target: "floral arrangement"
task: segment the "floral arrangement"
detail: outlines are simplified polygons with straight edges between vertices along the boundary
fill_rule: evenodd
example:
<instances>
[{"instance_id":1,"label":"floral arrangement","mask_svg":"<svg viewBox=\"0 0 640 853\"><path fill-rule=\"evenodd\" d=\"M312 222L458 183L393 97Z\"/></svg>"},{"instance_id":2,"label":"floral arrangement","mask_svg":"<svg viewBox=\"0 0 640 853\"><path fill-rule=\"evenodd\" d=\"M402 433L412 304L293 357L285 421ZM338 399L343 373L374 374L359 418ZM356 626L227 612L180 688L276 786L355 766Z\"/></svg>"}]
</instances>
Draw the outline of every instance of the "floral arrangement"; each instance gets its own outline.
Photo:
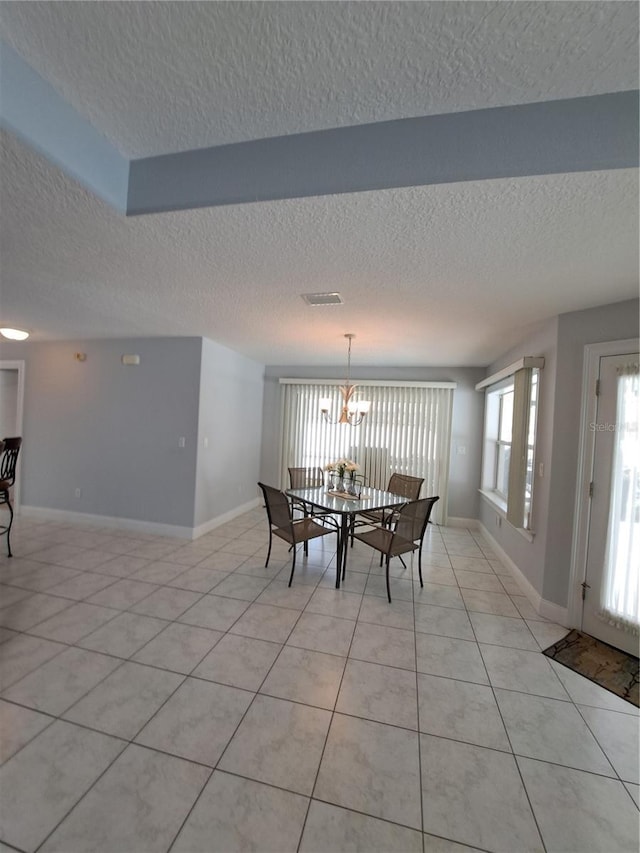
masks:
<instances>
[{"instance_id":1,"label":"floral arrangement","mask_svg":"<svg viewBox=\"0 0 640 853\"><path fill-rule=\"evenodd\" d=\"M330 463L325 466L325 470L336 474L342 478L346 475L353 477L355 472L359 470L359 465L354 461L344 458Z\"/></svg>"}]
</instances>

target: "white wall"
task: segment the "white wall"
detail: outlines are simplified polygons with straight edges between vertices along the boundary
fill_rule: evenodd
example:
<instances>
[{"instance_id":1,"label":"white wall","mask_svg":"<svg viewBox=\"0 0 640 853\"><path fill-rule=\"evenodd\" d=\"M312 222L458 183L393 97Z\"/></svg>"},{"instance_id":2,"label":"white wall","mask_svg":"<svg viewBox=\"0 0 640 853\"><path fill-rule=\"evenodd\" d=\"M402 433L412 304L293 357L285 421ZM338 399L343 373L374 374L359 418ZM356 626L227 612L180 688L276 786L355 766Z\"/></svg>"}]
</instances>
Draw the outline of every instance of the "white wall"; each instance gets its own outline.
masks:
<instances>
[{"instance_id":1,"label":"white wall","mask_svg":"<svg viewBox=\"0 0 640 853\"><path fill-rule=\"evenodd\" d=\"M200 379L195 515L195 526L202 525L256 498L259 474L263 399L263 377L264 367L208 339L203 339Z\"/></svg>"},{"instance_id":2,"label":"white wall","mask_svg":"<svg viewBox=\"0 0 640 853\"><path fill-rule=\"evenodd\" d=\"M478 513L478 489L480 473L483 397L475 391L475 384L485 376L483 368L437 367L419 367L403 368L373 367L358 369L352 377L353 382L360 380L451 381L458 382L453 404L448 516L477 519ZM279 486L280 474L279 458L281 436L280 377L307 378L344 379L344 367L288 367L268 366L265 372L262 447L260 475L263 482ZM464 455L457 452L459 447L465 447Z\"/></svg>"}]
</instances>

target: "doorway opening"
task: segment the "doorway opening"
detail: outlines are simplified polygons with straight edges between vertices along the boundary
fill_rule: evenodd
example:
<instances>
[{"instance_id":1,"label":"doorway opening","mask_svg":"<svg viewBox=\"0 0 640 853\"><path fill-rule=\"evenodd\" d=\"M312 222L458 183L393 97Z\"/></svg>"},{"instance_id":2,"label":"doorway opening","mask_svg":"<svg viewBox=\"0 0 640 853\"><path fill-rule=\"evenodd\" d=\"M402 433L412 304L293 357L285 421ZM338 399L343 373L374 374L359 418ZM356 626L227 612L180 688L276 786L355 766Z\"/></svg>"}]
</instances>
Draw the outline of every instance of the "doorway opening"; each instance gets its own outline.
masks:
<instances>
[{"instance_id":1,"label":"doorway opening","mask_svg":"<svg viewBox=\"0 0 640 853\"><path fill-rule=\"evenodd\" d=\"M7 437L23 436L24 377L25 371L25 362L14 360L0 360L0 439ZM20 508L20 460L19 458L12 500L14 512Z\"/></svg>"},{"instance_id":2,"label":"doorway opening","mask_svg":"<svg viewBox=\"0 0 640 853\"><path fill-rule=\"evenodd\" d=\"M638 560L640 545L640 392L638 339L586 346L585 350L582 420L569 608L571 624L610 645L634 655L638 654L640 615L638 607Z\"/></svg>"}]
</instances>

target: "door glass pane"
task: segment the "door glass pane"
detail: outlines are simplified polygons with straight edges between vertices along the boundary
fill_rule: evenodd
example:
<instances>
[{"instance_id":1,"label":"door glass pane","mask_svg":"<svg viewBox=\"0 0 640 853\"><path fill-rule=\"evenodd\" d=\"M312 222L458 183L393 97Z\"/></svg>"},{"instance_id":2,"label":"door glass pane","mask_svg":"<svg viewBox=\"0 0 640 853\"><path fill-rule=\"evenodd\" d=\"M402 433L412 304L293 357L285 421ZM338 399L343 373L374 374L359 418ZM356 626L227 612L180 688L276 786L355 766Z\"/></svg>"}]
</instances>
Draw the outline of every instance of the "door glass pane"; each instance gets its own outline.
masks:
<instances>
[{"instance_id":1,"label":"door glass pane","mask_svg":"<svg viewBox=\"0 0 640 853\"><path fill-rule=\"evenodd\" d=\"M613 625L636 634L640 626L640 452L638 426L640 399L640 378L638 374L638 365L631 365L621 369L617 385L617 414L615 423L598 425L614 432L614 442L611 493L600 616Z\"/></svg>"}]
</instances>

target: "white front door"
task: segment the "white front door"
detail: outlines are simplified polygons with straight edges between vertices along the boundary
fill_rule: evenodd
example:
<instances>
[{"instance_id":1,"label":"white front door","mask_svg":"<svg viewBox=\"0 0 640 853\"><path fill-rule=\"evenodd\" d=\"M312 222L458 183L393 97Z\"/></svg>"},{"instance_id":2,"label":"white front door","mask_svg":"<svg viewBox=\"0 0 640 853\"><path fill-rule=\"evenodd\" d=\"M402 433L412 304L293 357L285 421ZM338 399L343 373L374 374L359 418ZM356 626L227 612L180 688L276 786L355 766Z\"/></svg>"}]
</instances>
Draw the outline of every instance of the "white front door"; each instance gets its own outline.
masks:
<instances>
[{"instance_id":1,"label":"white front door","mask_svg":"<svg viewBox=\"0 0 640 853\"><path fill-rule=\"evenodd\" d=\"M582 620L582 631L637 656L639 644L637 629L640 618L640 450L639 435L640 379L638 372L638 353L600 357L599 390L596 419L588 428L594 432L594 446L591 507L589 526Z\"/></svg>"}]
</instances>

